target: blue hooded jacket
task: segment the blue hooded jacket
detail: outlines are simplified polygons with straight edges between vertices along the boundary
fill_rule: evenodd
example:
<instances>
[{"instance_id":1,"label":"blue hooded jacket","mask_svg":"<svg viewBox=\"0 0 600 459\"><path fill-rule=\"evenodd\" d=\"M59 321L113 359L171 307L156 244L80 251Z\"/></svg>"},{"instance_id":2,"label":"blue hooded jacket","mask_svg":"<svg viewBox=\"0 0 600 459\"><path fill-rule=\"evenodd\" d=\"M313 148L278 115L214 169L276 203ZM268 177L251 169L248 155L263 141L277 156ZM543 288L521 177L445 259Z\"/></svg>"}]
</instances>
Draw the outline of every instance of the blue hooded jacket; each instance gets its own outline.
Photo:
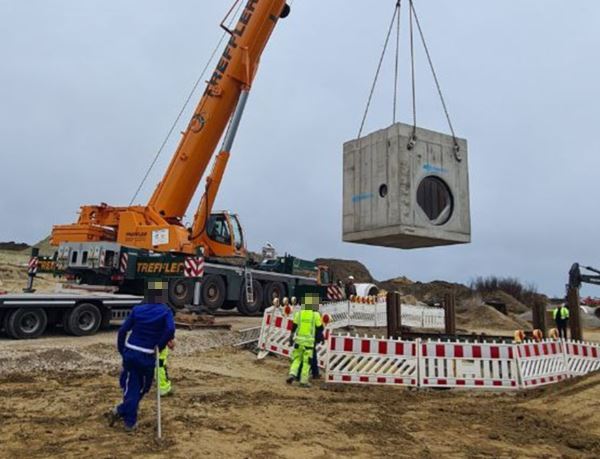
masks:
<instances>
[{"instance_id":1,"label":"blue hooded jacket","mask_svg":"<svg viewBox=\"0 0 600 459\"><path fill-rule=\"evenodd\" d=\"M169 307L164 304L143 304L134 307L131 313L119 329L118 336L118 349L121 354L124 352L126 339L129 344L152 351L157 345L161 352L170 341L175 337L175 327L173 314ZM127 333L131 331L130 335L127 339Z\"/></svg>"}]
</instances>

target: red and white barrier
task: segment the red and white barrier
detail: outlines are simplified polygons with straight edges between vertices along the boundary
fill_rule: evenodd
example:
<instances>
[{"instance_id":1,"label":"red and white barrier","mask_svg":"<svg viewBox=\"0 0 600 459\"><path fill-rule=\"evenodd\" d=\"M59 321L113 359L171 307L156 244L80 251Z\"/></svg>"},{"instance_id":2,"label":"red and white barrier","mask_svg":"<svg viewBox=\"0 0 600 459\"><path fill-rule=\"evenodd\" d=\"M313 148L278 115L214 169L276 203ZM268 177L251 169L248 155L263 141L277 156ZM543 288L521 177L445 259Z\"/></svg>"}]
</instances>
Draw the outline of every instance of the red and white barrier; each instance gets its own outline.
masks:
<instances>
[{"instance_id":1,"label":"red and white barrier","mask_svg":"<svg viewBox=\"0 0 600 459\"><path fill-rule=\"evenodd\" d=\"M560 381L570 377L566 362L564 344L562 341L543 341L541 342L532 342L513 345L516 349L516 359L521 377L521 387L526 388L536 387Z\"/></svg>"},{"instance_id":2,"label":"red and white barrier","mask_svg":"<svg viewBox=\"0 0 600 459\"><path fill-rule=\"evenodd\" d=\"M328 351L326 369L326 382L336 383L377 384L393 385L418 386L418 348L416 342L410 342L353 336L332 336L328 339Z\"/></svg>"},{"instance_id":3,"label":"red and white barrier","mask_svg":"<svg viewBox=\"0 0 600 459\"><path fill-rule=\"evenodd\" d=\"M333 383L396 385L441 388L472 388L509 390L533 388L557 382L571 377L584 375L600 369L600 344L557 341L528 342L520 344L426 341L406 341L371 337L331 335L333 321L326 324L325 333L326 345L317 345L319 366L326 369L326 382ZM289 342L292 325L292 314L286 315L285 309L272 307L265 311L259 341L259 355L270 353L289 357L293 349ZM338 314L345 314L340 302Z\"/></svg>"},{"instance_id":4,"label":"red and white barrier","mask_svg":"<svg viewBox=\"0 0 600 459\"><path fill-rule=\"evenodd\" d=\"M294 347L289 343L293 322L293 314L286 315L283 308L269 307L264 313L258 345L259 351L270 353L286 357L290 357ZM327 348L326 344L317 344L315 348L318 355L318 359L319 367L325 368L327 352ZM324 334L325 342L329 338L330 332L329 326L325 326Z\"/></svg>"},{"instance_id":5,"label":"red and white barrier","mask_svg":"<svg viewBox=\"0 0 600 459\"><path fill-rule=\"evenodd\" d=\"M464 387L498 389L518 389L518 369L514 360L513 345L497 343L438 342L429 342L421 343L419 374L420 373L420 387Z\"/></svg>"},{"instance_id":6,"label":"red and white barrier","mask_svg":"<svg viewBox=\"0 0 600 459\"><path fill-rule=\"evenodd\" d=\"M568 340L564 343L565 351L566 365L570 376L581 376L591 372L600 370L600 344L594 343L576 342Z\"/></svg>"}]
</instances>

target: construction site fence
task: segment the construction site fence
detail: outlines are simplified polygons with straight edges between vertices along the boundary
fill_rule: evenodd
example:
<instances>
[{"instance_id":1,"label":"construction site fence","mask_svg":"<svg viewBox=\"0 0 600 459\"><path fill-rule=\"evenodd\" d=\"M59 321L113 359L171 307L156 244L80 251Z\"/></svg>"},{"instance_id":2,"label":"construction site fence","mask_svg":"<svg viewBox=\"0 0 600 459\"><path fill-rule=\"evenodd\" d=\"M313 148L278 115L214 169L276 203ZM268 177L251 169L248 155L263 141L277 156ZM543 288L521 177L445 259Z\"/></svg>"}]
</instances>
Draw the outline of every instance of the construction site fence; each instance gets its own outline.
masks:
<instances>
[{"instance_id":1,"label":"construction site fence","mask_svg":"<svg viewBox=\"0 0 600 459\"><path fill-rule=\"evenodd\" d=\"M387 326L387 305L385 300L370 304L360 303L349 301L343 301L328 303L321 306L320 310L322 314L329 314L332 319L332 329L351 327L383 327ZM445 329L445 310L442 308L402 304L401 311L402 325L407 327L425 329Z\"/></svg>"},{"instance_id":2,"label":"construction site fence","mask_svg":"<svg viewBox=\"0 0 600 459\"><path fill-rule=\"evenodd\" d=\"M334 320L325 325L325 342L316 346L319 366L325 370L327 383L338 383L379 385L394 385L425 388L459 388L512 390L534 388L600 370L600 344L565 340L516 343L439 341L417 339L413 341L352 335L339 335L334 333ZM269 308L264 313L258 345L259 350L289 358L293 350L290 340L293 318L281 308Z\"/></svg>"}]
</instances>

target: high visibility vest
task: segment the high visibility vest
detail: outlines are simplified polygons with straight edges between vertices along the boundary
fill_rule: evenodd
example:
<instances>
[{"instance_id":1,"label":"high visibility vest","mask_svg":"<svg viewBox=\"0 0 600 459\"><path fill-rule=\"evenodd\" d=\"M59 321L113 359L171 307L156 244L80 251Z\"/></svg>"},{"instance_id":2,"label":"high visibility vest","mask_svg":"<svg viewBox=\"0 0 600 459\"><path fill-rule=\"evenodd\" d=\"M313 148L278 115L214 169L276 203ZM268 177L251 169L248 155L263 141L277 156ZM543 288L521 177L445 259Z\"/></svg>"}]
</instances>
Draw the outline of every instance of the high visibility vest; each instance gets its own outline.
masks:
<instances>
[{"instance_id":1,"label":"high visibility vest","mask_svg":"<svg viewBox=\"0 0 600 459\"><path fill-rule=\"evenodd\" d=\"M295 341L297 344L313 348L315 341L316 328L322 326L322 319L319 312L307 310L296 311L293 318L293 322L297 327Z\"/></svg>"},{"instance_id":2,"label":"high visibility vest","mask_svg":"<svg viewBox=\"0 0 600 459\"><path fill-rule=\"evenodd\" d=\"M164 346L166 347L159 353L159 360L165 364L166 364L167 358L169 353L169 349L168 346Z\"/></svg>"},{"instance_id":3,"label":"high visibility vest","mask_svg":"<svg viewBox=\"0 0 600 459\"><path fill-rule=\"evenodd\" d=\"M570 313L567 307L558 307L553 310L553 316L554 320L556 320L560 313L560 318L561 320L565 320L569 318L570 317Z\"/></svg>"}]
</instances>

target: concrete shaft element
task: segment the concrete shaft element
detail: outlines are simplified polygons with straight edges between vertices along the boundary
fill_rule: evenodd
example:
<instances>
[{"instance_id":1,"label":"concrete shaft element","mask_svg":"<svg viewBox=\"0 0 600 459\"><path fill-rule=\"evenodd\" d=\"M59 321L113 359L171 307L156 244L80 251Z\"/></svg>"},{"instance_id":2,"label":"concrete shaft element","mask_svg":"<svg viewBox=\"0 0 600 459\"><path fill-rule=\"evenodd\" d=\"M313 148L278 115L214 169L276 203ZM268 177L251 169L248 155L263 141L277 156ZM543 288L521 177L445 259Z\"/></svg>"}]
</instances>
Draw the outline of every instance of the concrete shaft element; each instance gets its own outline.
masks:
<instances>
[{"instance_id":1,"label":"concrete shaft element","mask_svg":"<svg viewBox=\"0 0 600 459\"><path fill-rule=\"evenodd\" d=\"M408 249L465 243L469 243L471 238L467 144L465 139L456 139L460 151L455 151L453 137L417 127L415 144L410 146L413 130L412 126L399 123L386 129L375 132L363 138L348 142L344 145L343 240L349 242Z\"/></svg>"}]
</instances>

